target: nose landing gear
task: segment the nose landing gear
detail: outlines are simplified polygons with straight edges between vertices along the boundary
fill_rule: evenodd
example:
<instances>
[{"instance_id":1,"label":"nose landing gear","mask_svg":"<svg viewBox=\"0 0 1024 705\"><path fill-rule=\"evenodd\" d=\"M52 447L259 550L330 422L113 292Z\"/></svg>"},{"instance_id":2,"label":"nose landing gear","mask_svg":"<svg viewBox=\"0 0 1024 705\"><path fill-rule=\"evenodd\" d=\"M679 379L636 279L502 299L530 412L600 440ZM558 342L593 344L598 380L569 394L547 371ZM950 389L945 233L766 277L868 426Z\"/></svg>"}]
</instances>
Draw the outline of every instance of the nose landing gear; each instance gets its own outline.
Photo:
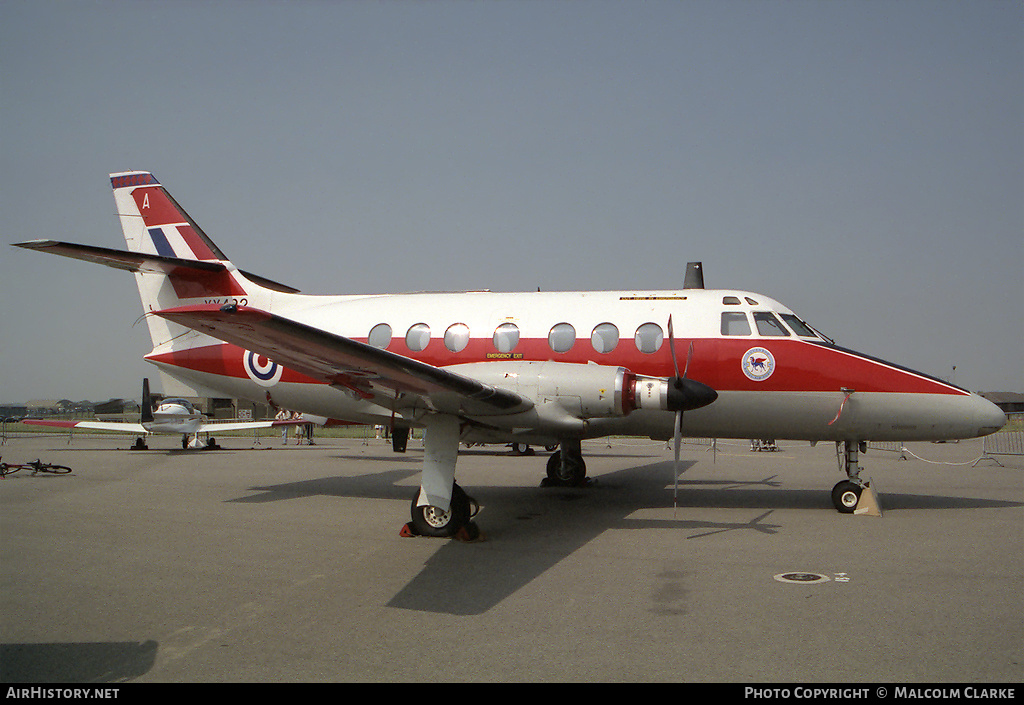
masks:
<instances>
[{"instance_id":1,"label":"nose landing gear","mask_svg":"<svg viewBox=\"0 0 1024 705\"><path fill-rule=\"evenodd\" d=\"M866 452L866 441L846 441L842 443L844 450L842 463L848 479L839 482L833 487L831 496L834 507L841 513L848 514L870 514L876 516L880 516L877 498L869 483L861 480L860 473L862 469L859 465L859 452ZM837 456L841 443L836 442Z\"/></svg>"}]
</instances>

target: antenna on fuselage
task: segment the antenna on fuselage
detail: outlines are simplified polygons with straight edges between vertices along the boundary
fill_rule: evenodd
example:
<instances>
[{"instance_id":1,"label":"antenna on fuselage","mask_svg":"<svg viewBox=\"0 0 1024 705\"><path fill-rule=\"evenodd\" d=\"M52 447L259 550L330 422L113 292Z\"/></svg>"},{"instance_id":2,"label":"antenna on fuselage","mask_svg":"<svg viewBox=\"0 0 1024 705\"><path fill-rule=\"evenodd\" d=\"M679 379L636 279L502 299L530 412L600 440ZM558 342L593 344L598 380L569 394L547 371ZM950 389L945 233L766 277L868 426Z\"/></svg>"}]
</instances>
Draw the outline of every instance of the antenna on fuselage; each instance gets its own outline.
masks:
<instances>
[{"instance_id":1,"label":"antenna on fuselage","mask_svg":"<svg viewBox=\"0 0 1024 705\"><path fill-rule=\"evenodd\" d=\"M702 266L702 262L688 262L683 287L685 289L704 289L704 282Z\"/></svg>"}]
</instances>

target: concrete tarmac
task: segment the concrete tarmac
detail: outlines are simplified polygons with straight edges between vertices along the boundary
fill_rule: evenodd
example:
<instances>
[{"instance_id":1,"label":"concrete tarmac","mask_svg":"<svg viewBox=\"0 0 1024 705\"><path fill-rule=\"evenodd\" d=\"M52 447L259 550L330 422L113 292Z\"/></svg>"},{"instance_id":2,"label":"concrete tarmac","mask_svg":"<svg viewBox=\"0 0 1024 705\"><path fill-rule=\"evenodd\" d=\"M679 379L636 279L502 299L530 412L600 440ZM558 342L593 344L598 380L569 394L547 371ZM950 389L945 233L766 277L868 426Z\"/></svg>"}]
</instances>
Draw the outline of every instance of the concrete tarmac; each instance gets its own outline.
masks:
<instances>
[{"instance_id":1,"label":"concrete tarmac","mask_svg":"<svg viewBox=\"0 0 1024 705\"><path fill-rule=\"evenodd\" d=\"M324 439L315 446L281 446L280 440L222 439L220 451L181 451L176 437L152 438L149 451L128 451L129 441L76 435L9 439L0 449L6 463L41 459L73 467L73 474L51 477L22 471L0 480L0 575L2 579L0 678L3 682L561 682L642 681L792 683L948 682L1020 682L1024 673L1024 483L1020 456L980 462L982 441L908 445L911 455L872 450L860 460L881 501L882 516L839 515L828 493L841 476L832 444L781 443L779 452L751 452L746 442L721 443L717 454L698 444L684 446L677 508L673 507L672 452L664 443L629 438L584 442L591 488L541 489L546 453L516 457L501 446L460 451L457 480L482 506L476 520L486 539L476 543L400 536L417 482L422 445L412 440L406 454L393 454L385 441ZM782 574L819 578L812 582L779 579Z\"/></svg>"}]
</instances>

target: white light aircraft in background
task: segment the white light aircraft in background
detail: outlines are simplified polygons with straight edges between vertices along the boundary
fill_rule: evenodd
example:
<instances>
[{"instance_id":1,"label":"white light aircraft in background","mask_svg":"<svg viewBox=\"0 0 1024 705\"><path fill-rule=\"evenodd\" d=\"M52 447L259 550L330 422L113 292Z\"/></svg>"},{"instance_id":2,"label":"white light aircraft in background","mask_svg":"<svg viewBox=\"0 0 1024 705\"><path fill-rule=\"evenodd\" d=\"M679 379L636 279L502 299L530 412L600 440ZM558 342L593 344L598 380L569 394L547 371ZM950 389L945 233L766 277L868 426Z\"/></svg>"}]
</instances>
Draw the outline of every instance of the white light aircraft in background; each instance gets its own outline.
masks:
<instances>
[{"instance_id":1,"label":"white light aircraft in background","mask_svg":"<svg viewBox=\"0 0 1024 705\"><path fill-rule=\"evenodd\" d=\"M579 484L587 477L580 441L614 434L675 440L677 479L680 437L834 441L841 448L846 477L831 494L838 511L853 512L864 487L858 456L867 441L959 440L992 433L1005 425L1005 415L986 399L944 381L837 346L776 300L746 291L705 289L699 263L689 263L682 289L664 291L415 293L394 295L312 296L237 269L149 172L112 173L111 184L128 251L45 240L18 243L22 247L95 262L134 272L154 346L146 358L164 374L165 392L176 380L193 394L264 400L269 391L280 406L347 422L390 425L399 440L413 427L426 428L420 489L412 501L412 525L422 534L448 536L469 526L470 501L454 480L459 442L560 444L547 463L548 480L556 484Z\"/></svg>"},{"instance_id":2,"label":"white light aircraft in background","mask_svg":"<svg viewBox=\"0 0 1024 705\"><path fill-rule=\"evenodd\" d=\"M279 419L263 421L211 421L189 401L183 398L167 398L154 408L149 388L149 379L143 379L143 387L140 423L82 420L25 419L25 424L65 428L75 428L110 431L138 434L140 438L134 447L139 450L147 448L141 437L153 434L182 434L182 448L199 447L198 434L206 433L267 428L284 425L296 425L308 422L303 419ZM215 439L210 437L205 447L212 448L216 447Z\"/></svg>"}]
</instances>

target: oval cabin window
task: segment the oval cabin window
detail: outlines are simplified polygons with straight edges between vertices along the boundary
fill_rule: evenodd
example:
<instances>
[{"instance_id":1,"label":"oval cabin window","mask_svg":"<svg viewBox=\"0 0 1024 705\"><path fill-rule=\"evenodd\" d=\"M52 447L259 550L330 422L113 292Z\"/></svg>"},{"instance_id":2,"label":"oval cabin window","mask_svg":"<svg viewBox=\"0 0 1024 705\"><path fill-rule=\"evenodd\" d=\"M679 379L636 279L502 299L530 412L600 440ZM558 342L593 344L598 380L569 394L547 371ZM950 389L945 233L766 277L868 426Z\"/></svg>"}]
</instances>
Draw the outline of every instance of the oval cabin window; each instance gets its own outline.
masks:
<instances>
[{"instance_id":1,"label":"oval cabin window","mask_svg":"<svg viewBox=\"0 0 1024 705\"><path fill-rule=\"evenodd\" d=\"M405 338L408 349L412 351L423 351L427 346L430 339L430 330L428 325L424 323L418 323L410 327Z\"/></svg>"}]
</instances>

